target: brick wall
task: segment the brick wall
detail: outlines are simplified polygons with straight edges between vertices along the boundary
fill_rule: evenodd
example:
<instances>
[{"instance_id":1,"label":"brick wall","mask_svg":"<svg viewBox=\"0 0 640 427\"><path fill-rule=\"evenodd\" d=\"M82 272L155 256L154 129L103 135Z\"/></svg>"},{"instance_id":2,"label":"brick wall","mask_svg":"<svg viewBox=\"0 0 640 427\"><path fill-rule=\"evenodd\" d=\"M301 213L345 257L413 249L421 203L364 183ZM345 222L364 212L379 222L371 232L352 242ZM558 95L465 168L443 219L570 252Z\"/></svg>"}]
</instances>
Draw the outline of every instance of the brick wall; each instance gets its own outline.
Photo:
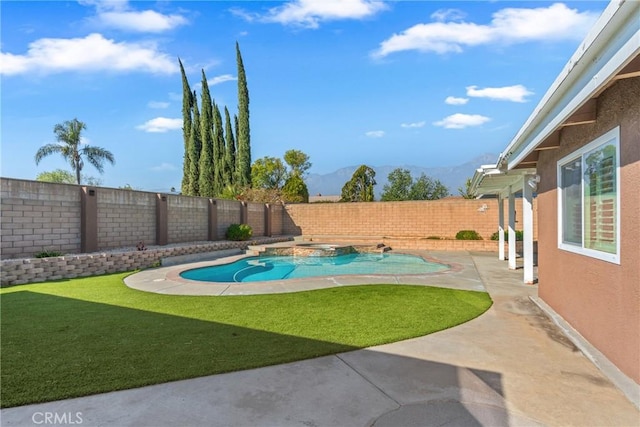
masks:
<instances>
[{"instance_id":1,"label":"brick wall","mask_svg":"<svg viewBox=\"0 0 640 427\"><path fill-rule=\"evenodd\" d=\"M63 252L78 252L80 248L80 194L78 186L61 184L48 186L38 182L8 179L0 180L1 190L0 221L1 225L0 242L2 258L20 257L24 254L32 255L45 250L57 250Z\"/></svg>"},{"instance_id":2,"label":"brick wall","mask_svg":"<svg viewBox=\"0 0 640 427\"><path fill-rule=\"evenodd\" d=\"M82 226L84 219L90 217L82 207L82 186L1 178L0 216L0 254L2 259L27 258L45 250L66 253L80 253L82 249ZM157 201L160 196L156 193L97 187L91 187L91 199L95 200L94 221L97 238L96 247L86 252L115 248L134 247L142 240L147 246L156 244ZM209 240L209 199L168 194L162 194L166 201L166 221L167 243L176 243ZM241 202L230 200L216 200L216 223L212 225L217 231L217 240L224 240L229 224L241 222ZM247 203L247 216L256 238L265 234L264 204ZM280 235L283 229L279 226L272 230L271 235ZM282 218L272 218L277 224L282 224ZM274 212L283 213L282 206Z\"/></svg>"},{"instance_id":3,"label":"brick wall","mask_svg":"<svg viewBox=\"0 0 640 427\"><path fill-rule=\"evenodd\" d=\"M498 220L498 210L497 199L468 200L459 198L449 198L434 201L377 202L367 203L344 203L296 204L286 205L283 220L283 234L294 235L341 236L402 237L424 238L434 236L453 239L458 231L468 229L477 231L484 239L488 239L497 230ZM516 229L522 230L522 199L516 199ZM534 199L534 241L537 235L537 223L536 219L537 203ZM504 209L505 215L505 230L508 224L507 203L505 199Z\"/></svg>"},{"instance_id":4,"label":"brick wall","mask_svg":"<svg viewBox=\"0 0 640 427\"><path fill-rule=\"evenodd\" d=\"M178 242L201 241L208 240L208 199L204 198L179 196L168 196L167 200L168 206L168 238L169 242Z\"/></svg>"},{"instance_id":5,"label":"brick wall","mask_svg":"<svg viewBox=\"0 0 640 427\"><path fill-rule=\"evenodd\" d=\"M137 242L142 241L148 244L155 244L156 234L155 214L156 208L156 194L144 192L127 190L104 188L98 188L96 192L98 213L98 248L102 249L117 248L127 246L135 246Z\"/></svg>"},{"instance_id":6,"label":"brick wall","mask_svg":"<svg viewBox=\"0 0 640 427\"><path fill-rule=\"evenodd\" d=\"M257 203L247 202L247 224L251 226L253 231L253 236L260 236L264 235L265 231L265 204Z\"/></svg>"},{"instance_id":7,"label":"brick wall","mask_svg":"<svg viewBox=\"0 0 640 427\"><path fill-rule=\"evenodd\" d=\"M283 235L283 226L284 206L277 204L270 205L271 209L271 235Z\"/></svg>"},{"instance_id":8,"label":"brick wall","mask_svg":"<svg viewBox=\"0 0 640 427\"><path fill-rule=\"evenodd\" d=\"M236 201L228 200L217 200L217 233L219 238L224 239L226 234L227 228L232 224L237 224L241 223L241 203Z\"/></svg>"}]
</instances>

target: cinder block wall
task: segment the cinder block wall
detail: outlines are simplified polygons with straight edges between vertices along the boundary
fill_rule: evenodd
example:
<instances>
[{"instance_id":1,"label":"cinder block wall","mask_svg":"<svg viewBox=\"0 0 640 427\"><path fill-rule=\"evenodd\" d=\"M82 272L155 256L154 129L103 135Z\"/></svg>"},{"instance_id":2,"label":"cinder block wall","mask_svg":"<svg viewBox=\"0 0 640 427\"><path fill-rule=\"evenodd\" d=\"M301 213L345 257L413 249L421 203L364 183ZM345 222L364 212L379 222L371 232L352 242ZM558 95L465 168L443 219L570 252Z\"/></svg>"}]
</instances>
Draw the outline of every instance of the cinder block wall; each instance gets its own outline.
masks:
<instances>
[{"instance_id":1,"label":"cinder block wall","mask_svg":"<svg viewBox=\"0 0 640 427\"><path fill-rule=\"evenodd\" d=\"M144 192L127 190L104 188L98 188L96 192L98 217L98 248L103 249L117 248L127 246L134 246L141 241L147 244L155 244L156 232L155 214L156 210L156 194Z\"/></svg>"},{"instance_id":2,"label":"cinder block wall","mask_svg":"<svg viewBox=\"0 0 640 427\"><path fill-rule=\"evenodd\" d=\"M228 200L216 200L217 208L217 234L219 239L225 239L226 231L231 224L237 224L241 223L241 203L236 201ZM255 232L254 235L258 235Z\"/></svg>"},{"instance_id":3,"label":"cinder block wall","mask_svg":"<svg viewBox=\"0 0 640 427\"><path fill-rule=\"evenodd\" d=\"M265 205L260 203L256 203L249 202L247 205L247 224L252 227L253 235L258 236L264 235L265 229Z\"/></svg>"},{"instance_id":4,"label":"cinder block wall","mask_svg":"<svg viewBox=\"0 0 640 427\"><path fill-rule=\"evenodd\" d=\"M176 196L167 196L168 210L168 241L175 242L203 241L208 240L208 199L196 197Z\"/></svg>"},{"instance_id":5,"label":"cinder block wall","mask_svg":"<svg viewBox=\"0 0 640 427\"><path fill-rule=\"evenodd\" d=\"M58 251L64 254L81 252L82 238L82 186L2 178L0 201L0 255L2 259L29 258L42 251ZM95 222L97 226L97 251L115 248L134 248L141 240L147 245L157 244L157 193L98 187L93 189L95 197ZM166 219L167 243L178 243L209 240L209 199L169 194L161 194L166 200ZM240 201L226 200L215 200L216 211L214 217L216 222L212 224L217 232L217 240L224 240L229 224L242 222L242 205ZM247 203L247 222L253 227L253 237L264 236L266 230L265 221L265 205L257 203ZM272 227L271 235L282 234L282 226ZM282 219L272 215L272 223L282 224ZM284 214L281 206L275 213Z\"/></svg>"},{"instance_id":6,"label":"cinder block wall","mask_svg":"<svg viewBox=\"0 0 640 427\"><path fill-rule=\"evenodd\" d=\"M272 226L271 233L273 235L283 235L283 228L284 206L278 204L272 205L274 204L270 205L271 209L271 228Z\"/></svg>"},{"instance_id":7,"label":"cinder block wall","mask_svg":"<svg viewBox=\"0 0 640 427\"><path fill-rule=\"evenodd\" d=\"M32 181L8 179L1 179L0 206L0 221L1 225L0 242L2 258L12 258L31 255L46 250L57 250L63 252L80 252L80 230L81 212L79 187L74 185L66 185L62 184L50 185Z\"/></svg>"},{"instance_id":8,"label":"cinder block wall","mask_svg":"<svg viewBox=\"0 0 640 427\"><path fill-rule=\"evenodd\" d=\"M454 238L458 231L468 229L477 231L484 239L488 239L498 229L498 199L469 200L460 198L449 198L434 201L375 202L363 203L343 203L297 204L286 205L283 220L283 234L295 235L397 237L413 237L424 238L429 237ZM516 199L516 230L522 230L522 199ZM534 199L534 239L538 238L536 222L537 203ZM505 230L508 224L507 200L504 204L505 220Z\"/></svg>"}]
</instances>

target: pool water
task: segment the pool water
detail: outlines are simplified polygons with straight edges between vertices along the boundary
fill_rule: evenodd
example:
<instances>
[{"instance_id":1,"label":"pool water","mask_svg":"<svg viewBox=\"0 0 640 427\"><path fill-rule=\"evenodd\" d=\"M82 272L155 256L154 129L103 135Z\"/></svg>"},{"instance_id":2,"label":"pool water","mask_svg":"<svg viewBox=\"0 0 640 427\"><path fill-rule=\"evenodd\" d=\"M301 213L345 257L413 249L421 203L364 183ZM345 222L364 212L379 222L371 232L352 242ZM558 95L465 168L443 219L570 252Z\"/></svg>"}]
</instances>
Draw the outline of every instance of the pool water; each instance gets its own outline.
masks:
<instances>
[{"instance_id":1,"label":"pool water","mask_svg":"<svg viewBox=\"0 0 640 427\"><path fill-rule=\"evenodd\" d=\"M357 253L328 257L265 256L244 258L229 264L206 267L188 270L180 273L181 277L186 279L211 282L247 282L344 275L395 275L432 273L446 270L450 267L443 264L427 261L421 257L405 254L386 254Z\"/></svg>"}]
</instances>

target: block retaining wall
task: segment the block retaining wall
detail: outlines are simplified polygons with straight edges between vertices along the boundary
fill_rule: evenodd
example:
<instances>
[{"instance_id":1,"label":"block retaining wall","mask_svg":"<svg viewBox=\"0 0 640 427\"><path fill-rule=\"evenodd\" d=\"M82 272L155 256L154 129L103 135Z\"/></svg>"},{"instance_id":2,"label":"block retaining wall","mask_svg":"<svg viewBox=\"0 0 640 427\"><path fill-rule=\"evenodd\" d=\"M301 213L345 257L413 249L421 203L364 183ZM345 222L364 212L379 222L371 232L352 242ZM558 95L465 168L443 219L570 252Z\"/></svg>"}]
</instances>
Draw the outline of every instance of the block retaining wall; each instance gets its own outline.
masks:
<instances>
[{"instance_id":1,"label":"block retaining wall","mask_svg":"<svg viewBox=\"0 0 640 427\"><path fill-rule=\"evenodd\" d=\"M45 258L11 259L0 261L1 278L0 283L1 287L30 283L90 276L122 272L151 267L157 264L162 258L230 249L246 249L250 245L259 245L292 240L292 237L282 236L261 238L238 242L230 241L205 242L196 244L167 247L150 248L144 251L129 251L83 254Z\"/></svg>"}]
</instances>

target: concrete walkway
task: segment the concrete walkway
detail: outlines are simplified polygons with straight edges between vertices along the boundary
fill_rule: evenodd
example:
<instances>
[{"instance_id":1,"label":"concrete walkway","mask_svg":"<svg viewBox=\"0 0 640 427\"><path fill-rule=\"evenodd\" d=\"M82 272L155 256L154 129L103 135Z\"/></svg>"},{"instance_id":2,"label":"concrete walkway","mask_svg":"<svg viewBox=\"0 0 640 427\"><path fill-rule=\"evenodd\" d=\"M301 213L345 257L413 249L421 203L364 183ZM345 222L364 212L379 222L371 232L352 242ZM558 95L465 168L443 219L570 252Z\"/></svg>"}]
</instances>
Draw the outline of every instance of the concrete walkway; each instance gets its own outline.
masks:
<instances>
[{"instance_id":1,"label":"concrete walkway","mask_svg":"<svg viewBox=\"0 0 640 427\"><path fill-rule=\"evenodd\" d=\"M521 271L510 271L491 254L458 254L436 254L457 257L463 267L459 279L480 280L494 300L494 305L482 316L463 325L427 336L396 343L294 363L55 402L1 410L2 426L44 425L45 417L66 417L67 423L88 426L456 426L534 426L538 425L579 426L640 426L640 413L528 298L536 295L536 287L521 284ZM440 279L446 281L452 276L442 275Z\"/></svg>"}]
</instances>

